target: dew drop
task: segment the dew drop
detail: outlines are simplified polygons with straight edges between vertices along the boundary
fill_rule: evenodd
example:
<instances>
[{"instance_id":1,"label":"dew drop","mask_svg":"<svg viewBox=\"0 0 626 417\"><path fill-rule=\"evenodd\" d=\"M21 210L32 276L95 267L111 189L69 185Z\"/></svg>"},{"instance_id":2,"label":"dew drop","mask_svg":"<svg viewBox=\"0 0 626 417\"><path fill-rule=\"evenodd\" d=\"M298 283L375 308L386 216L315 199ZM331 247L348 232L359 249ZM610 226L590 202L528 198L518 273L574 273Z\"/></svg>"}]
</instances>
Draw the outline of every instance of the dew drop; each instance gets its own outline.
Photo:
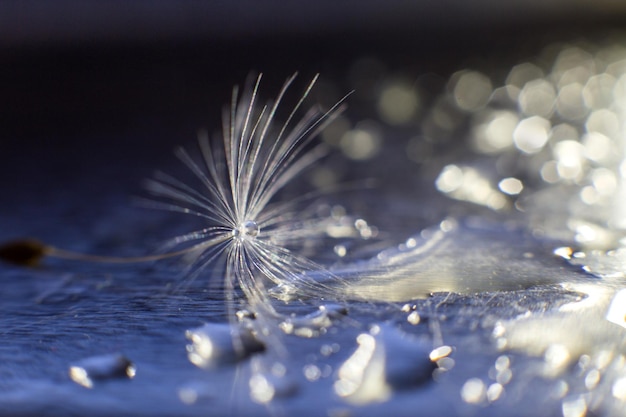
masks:
<instances>
[{"instance_id":1,"label":"dew drop","mask_svg":"<svg viewBox=\"0 0 626 417\"><path fill-rule=\"evenodd\" d=\"M488 388L486 392L487 400L490 402L494 402L498 400L502 394L504 390L504 388L501 384L497 383L492 383Z\"/></svg>"},{"instance_id":2,"label":"dew drop","mask_svg":"<svg viewBox=\"0 0 626 417\"><path fill-rule=\"evenodd\" d=\"M216 323L206 323L204 326L186 331L186 336L191 342L187 347L188 359L196 366L207 369L225 364L234 363L253 354L264 350L265 346L260 340L256 338L251 329L243 326L237 326L233 327L229 325Z\"/></svg>"},{"instance_id":3,"label":"dew drop","mask_svg":"<svg viewBox=\"0 0 626 417\"><path fill-rule=\"evenodd\" d=\"M319 367L313 364L308 364L310 365L306 365L303 369L303 372L307 380L311 381L312 382L316 381L322 376L322 372Z\"/></svg>"},{"instance_id":4,"label":"dew drop","mask_svg":"<svg viewBox=\"0 0 626 417\"><path fill-rule=\"evenodd\" d=\"M232 230L232 234L234 238L236 238L240 240L245 239L254 239L259 235L260 229L256 221L251 220L247 220L242 222L239 226Z\"/></svg>"},{"instance_id":5,"label":"dew drop","mask_svg":"<svg viewBox=\"0 0 626 417\"><path fill-rule=\"evenodd\" d=\"M407 316L407 320L410 324L415 325L419 324L421 319L419 314L417 311L413 311Z\"/></svg>"},{"instance_id":6,"label":"dew drop","mask_svg":"<svg viewBox=\"0 0 626 417\"><path fill-rule=\"evenodd\" d=\"M87 388L93 388L95 380L103 380L117 378L124 378L131 379L136 375L136 370L131 361L121 354L109 354L111 355L94 356L80 361L70 366L69 375L74 382Z\"/></svg>"},{"instance_id":7,"label":"dew drop","mask_svg":"<svg viewBox=\"0 0 626 417\"><path fill-rule=\"evenodd\" d=\"M483 401L486 395L486 389L485 385L481 379L475 378L471 378L465 382L461 390L461 396L463 400L467 403L472 404L477 404Z\"/></svg>"}]
</instances>

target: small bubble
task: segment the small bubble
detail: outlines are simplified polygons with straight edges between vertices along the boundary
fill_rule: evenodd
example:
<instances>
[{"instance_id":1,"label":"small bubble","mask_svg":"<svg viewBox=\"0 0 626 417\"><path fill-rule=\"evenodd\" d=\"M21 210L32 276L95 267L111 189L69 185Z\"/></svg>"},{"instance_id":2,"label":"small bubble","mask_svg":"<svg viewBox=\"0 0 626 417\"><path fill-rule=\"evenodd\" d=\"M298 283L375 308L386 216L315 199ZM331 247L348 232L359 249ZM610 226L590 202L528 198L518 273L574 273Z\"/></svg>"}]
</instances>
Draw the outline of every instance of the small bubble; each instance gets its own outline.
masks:
<instances>
[{"instance_id":1,"label":"small bubble","mask_svg":"<svg viewBox=\"0 0 626 417\"><path fill-rule=\"evenodd\" d=\"M441 172L438 177L436 181L436 186L439 191L446 193L452 192L461 186L463 182L463 170L456 165L452 164L446 166Z\"/></svg>"},{"instance_id":2,"label":"small bubble","mask_svg":"<svg viewBox=\"0 0 626 417\"><path fill-rule=\"evenodd\" d=\"M606 368L610 364L614 357L614 353L612 350L602 349L594 355L593 359L593 363L597 368L601 370ZM612 304L622 304L622 316L623 320L626 319L626 307L624 307L625 295L626 290L621 290L620 293L622 293L618 298L617 294L611 303ZM609 306L609 311L611 308Z\"/></svg>"},{"instance_id":3,"label":"small bubble","mask_svg":"<svg viewBox=\"0 0 626 417\"><path fill-rule=\"evenodd\" d=\"M552 114L556 97L556 92L552 84L544 79L536 79L525 84L519 95L519 105L522 112L529 116L537 116L548 117Z\"/></svg>"},{"instance_id":4,"label":"small bubble","mask_svg":"<svg viewBox=\"0 0 626 417\"><path fill-rule=\"evenodd\" d=\"M250 220L247 220L242 223L236 228L232 230L232 234L234 238L241 239L253 239L257 237L260 231L258 224L254 221Z\"/></svg>"},{"instance_id":5,"label":"small bubble","mask_svg":"<svg viewBox=\"0 0 626 417\"><path fill-rule=\"evenodd\" d=\"M494 383L489 386L486 393L487 399L490 402L494 402L498 400L504 391L504 387L500 384L498 383Z\"/></svg>"},{"instance_id":6,"label":"small bubble","mask_svg":"<svg viewBox=\"0 0 626 417\"><path fill-rule=\"evenodd\" d=\"M555 375L561 372L564 368L569 362L571 358L569 350L563 345L559 344L552 344L547 348L545 352L544 357L546 368L546 372L550 375Z\"/></svg>"},{"instance_id":7,"label":"small bubble","mask_svg":"<svg viewBox=\"0 0 626 417\"><path fill-rule=\"evenodd\" d=\"M347 253L347 250L345 246L340 244L336 245L333 247L335 254L340 257L345 257Z\"/></svg>"},{"instance_id":8,"label":"small bubble","mask_svg":"<svg viewBox=\"0 0 626 417\"><path fill-rule=\"evenodd\" d=\"M564 140L557 143L554 147L553 151L557 164L557 171L560 178L568 180L575 180L580 179L584 172L585 167L584 148L579 142L572 140Z\"/></svg>"},{"instance_id":9,"label":"small bubble","mask_svg":"<svg viewBox=\"0 0 626 417\"><path fill-rule=\"evenodd\" d=\"M413 311L407 316L407 320L410 324L415 325L419 324L420 322L420 316L418 312L417 311Z\"/></svg>"},{"instance_id":10,"label":"small bubble","mask_svg":"<svg viewBox=\"0 0 626 417\"><path fill-rule=\"evenodd\" d=\"M460 393L462 398L466 403L473 404L477 404L482 402L485 398L486 394L486 390L485 385L481 379L475 378L471 378L465 382L462 388Z\"/></svg>"},{"instance_id":11,"label":"small bubble","mask_svg":"<svg viewBox=\"0 0 626 417\"><path fill-rule=\"evenodd\" d=\"M197 402L198 398L198 391L192 388L181 388L178 392L179 399L184 403L188 405L191 405Z\"/></svg>"},{"instance_id":12,"label":"small bubble","mask_svg":"<svg viewBox=\"0 0 626 417\"><path fill-rule=\"evenodd\" d=\"M507 339L503 337L500 337L496 339L496 346L498 350L503 350L507 347L508 343Z\"/></svg>"},{"instance_id":13,"label":"small bubble","mask_svg":"<svg viewBox=\"0 0 626 417\"><path fill-rule=\"evenodd\" d=\"M527 62L513 66L506 79L506 85L511 88L508 88L509 94L513 100L517 100L520 90L529 82L538 79L542 79L545 75L543 70L534 64Z\"/></svg>"},{"instance_id":14,"label":"small bubble","mask_svg":"<svg viewBox=\"0 0 626 417\"><path fill-rule=\"evenodd\" d=\"M571 46L566 48L562 48L559 52L555 60L552 70L552 78L560 83L572 82L573 77L588 77L588 74L595 70L595 64L592 55L588 52L577 46Z\"/></svg>"},{"instance_id":15,"label":"small bubble","mask_svg":"<svg viewBox=\"0 0 626 417\"><path fill-rule=\"evenodd\" d=\"M496 360L494 365L496 370L498 371L502 371L509 368L510 364L510 360L508 356L506 355L500 355Z\"/></svg>"},{"instance_id":16,"label":"small bubble","mask_svg":"<svg viewBox=\"0 0 626 417\"><path fill-rule=\"evenodd\" d=\"M600 196L596 189L592 186L585 186L580 192L580 197L581 201L588 205L592 205L598 203L599 199L600 201Z\"/></svg>"},{"instance_id":17,"label":"small bubble","mask_svg":"<svg viewBox=\"0 0 626 417\"><path fill-rule=\"evenodd\" d=\"M501 384L504 385L508 384L511 380L513 375L511 370L507 368L500 371L499 371L496 377L496 381Z\"/></svg>"},{"instance_id":18,"label":"small bubble","mask_svg":"<svg viewBox=\"0 0 626 417\"><path fill-rule=\"evenodd\" d=\"M560 380L555 383L555 384L551 394L553 398L560 399L564 398L567 394L569 392L569 388L568 384L564 381Z\"/></svg>"},{"instance_id":19,"label":"small bubble","mask_svg":"<svg viewBox=\"0 0 626 417\"><path fill-rule=\"evenodd\" d=\"M552 184L558 182L560 179L559 174L557 169L558 165L556 161L552 160L544 163L540 171L540 175L545 182Z\"/></svg>"},{"instance_id":20,"label":"small bubble","mask_svg":"<svg viewBox=\"0 0 626 417\"><path fill-rule=\"evenodd\" d=\"M613 93L616 80L612 75L605 73L593 76L585 84L582 94L586 106L592 109L609 108L613 100Z\"/></svg>"},{"instance_id":21,"label":"small bubble","mask_svg":"<svg viewBox=\"0 0 626 417\"><path fill-rule=\"evenodd\" d=\"M441 371L448 371L452 369L455 366L456 362L454 359L448 357L444 357L442 358L437 360L436 363L438 368L437 369Z\"/></svg>"},{"instance_id":22,"label":"small bubble","mask_svg":"<svg viewBox=\"0 0 626 417\"><path fill-rule=\"evenodd\" d=\"M473 144L477 151L490 154L502 152L513 146L513 133L519 121L517 114L510 111L499 110L489 113L482 122L472 127L472 136Z\"/></svg>"},{"instance_id":23,"label":"small bubble","mask_svg":"<svg viewBox=\"0 0 626 417\"><path fill-rule=\"evenodd\" d=\"M250 395L253 400L257 402L262 404L266 404L270 402L274 397L276 392L274 386L264 375L256 374L251 377L249 381L250 391Z\"/></svg>"},{"instance_id":24,"label":"small bubble","mask_svg":"<svg viewBox=\"0 0 626 417\"><path fill-rule=\"evenodd\" d=\"M523 189L523 184L518 178L509 177L501 180L498 184L498 188L503 192L509 195L515 195L520 194Z\"/></svg>"},{"instance_id":25,"label":"small bubble","mask_svg":"<svg viewBox=\"0 0 626 417\"><path fill-rule=\"evenodd\" d=\"M323 344L320 349L320 353L324 356L329 356L334 353L332 346L327 344Z\"/></svg>"},{"instance_id":26,"label":"small bubble","mask_svg":"<svg viewBox=\"0 0 626 417\"><path fill-rule=\"evenodd\" d=\"M358 160L367 160L372 158L379 153L382 145L382 135L378 126L371 122L366 121L360 123L353 129L345 133L340 140L340 146L345 155L351 159Z\"/></svg>"},{"instance_id":27,"label":"small bubble","mask_svg":"<svg viewBox=\"0 0 626 417\"><path fill-rule=\"evenodd\" d=\"M537 116L533 116L531 117L520 121L514 131L513 135L515 146L521 151L530 154L539 152L547 142L551 126L550 122L544 118Z\"/></svg>"},{"instance_id":28,"label":"small bubble","mask_svg":"<svg viewBox=\"0 0 626 417\"><path fill-rule=\"evenodd\" d=\"M346 210L343 206L339 205L334 205L331 209L331 215L333 219L340 220L346 215Z\"/></svg>"},{"instance_id":29,"label":"small bubble","mask_svg":"<svg viewBox=\"0 0 626 417\"><path fill-rule=\"evenodd\" d=\"M565 259L571 259L573 253L573 249L570 247L559 247L553 251L554 255L561 257Z\"/></svg>"},{"instance_id":30,"label":"small bubble","mask_svg":"<svg viewBox=\"0 0 626 417\"><path fill-rule=\"evenodd\" d=\"M493 90L492 84L489 78L485 75L476 71L469 71L465 70L455 74L451 78L455 84L453 90L454 99L458 107L466 111L476 111L486 105Z\"/></svg>"},{"instance_id":31,"label":"small bubble","mask_svg":"<svg viewBox=\"0 0 626 417\"><path fill-rule=\"evenodd\" d=\"M601 194L606 195L610 195L617 189L618 185L617 179L613 171L606 168L601 167L593 170L591 174L591 178L593 185L597 191Z\"/></svg>"},{"instance_id":32,"label":"small bubble","mask_svg":"<svg viewBox=\"0 0 626 417\"><path fill-rule=\"evenodd\" d=\"M586 106L582 96L583 86L578 83L572 83L562 87L559 91L556 103L556 107L559 114L566 119L571 120L577 120L583 118L587 113L589 109Z\"/></svg>"},{"instance_id":33,"label":"small bubble","mask_svg":"<svg viewBox=\"0 0 626 417\"><path fill-rule=\"evenodd\" d=\"M441 221L439 225L441 231L445 232L449 232L453 230L457 225L457 224L454 220L450 219L446 219L442 221ZM408 247L408 242L407 245Z\"/></svg>"},{"instance_id":34,"label":"small bubble","mask_svg":"<svg viewBox=\"0 0 626 417\"><path fill-rule=\"evenodd\" d=\"M590 132L583 136L582 143L584 147L585 156L591 160L596 162L605 163L609 161L613 157L612 153L613 143L611 139L599 132Z\"/></svg>"},{"instance_id":35,"label":"small bubble","mask_svg":"<svg viewBox=\"0 0 626 417\"><path fill-rule=\"evenodd\" d=\"M452 347L445 345L444 345L435 349L430 352L429 357L431 361L436 361L442 358L449 356L452 352Z\"/></svg>"},{"instance_id":36,"label":"small bubble","mask_svg":"<svg viewBox=\"0 0 626 417\"><path fill-rule=\"evenodd\" d=\"M384 89L380 95L378 102L378 110L380 115L383 120L392 125L400 125L405 124L414 118L419 108L419 99L417 93L408 83L400 82L395 82Z\"/></svg>"},{"instance_id":37,"label":"small bubble","mask_svg":"<svg viewBox=\"0 0 626 417\"><path fill-rule=\"evenodd\" d=\"M615 113L607 109L600 109L591 113L588 117L585 124L586 129L588 133L595 132L600 133L610 138L614 138L618 137L620 123L619 119Z\"/></svg>"},{"instance_id":38,"label":"small bubble","mask_svg":"<svg viewBox=\"0 0 626 417\"><path fill-rule=\"evenodd\" d=\"M622 401L626 401L626 377L623 377L618 379L613 383L611 391L613 396L614 397Z\"/></svg>"},{"instance_id":39,"label":"small bubble","mask_svg":"<svg viewBox=\"0 0 626 417\"><path fill-rule=\"evenodd\" d=\"M287 370L285 365L279 362L277 362L273 364L271 368L271 372L274 376L279 377L284 377L286 374Z\"/></svg>"},{"instance_id":40,"label":"small bubble","mask_svg":"<svg viewBox=\"0 0 626 417\"><path fill-rule=\"evenodd\" d=\"M320 368L315 365L311 364L304 366L303 372L305 376L308 380L312 382L316 381L321 377L322 373L320 369Z\"/></svg>"},{"instance_id":41,"label":"small bubble","mask_svg":"<svg viewBox=\"0 0 626 417\"><path fill-rule=\"evenodd\" d=\"M587 412L587 404L584 397L580 396L570 398L563 400L562 409L563 417L584 417Z\"/></svg>"},{"instance_id":42,"label":"small bubble","mask_svg":"<svg viewBox=\"0 0 626 417\"><path fill-rule=\"evenodd\" d=\"M600 380L600 372L596 369L592 369L592 370L588 372L584 379L585 387L589 390L593 390L598 384Z\"/></svg>"},{"instance_id":43,"label":"small bubble","mask_svg":"<svg viewBox=\"0 0 626 417\"><path fill-rule=\"evenodd\" d=\"M497 337L496 338L504 336L506 329L504 325L500 322L498 322L494 327L493 331L492 332L493 337Z\"/></svg>"}]
</instances>

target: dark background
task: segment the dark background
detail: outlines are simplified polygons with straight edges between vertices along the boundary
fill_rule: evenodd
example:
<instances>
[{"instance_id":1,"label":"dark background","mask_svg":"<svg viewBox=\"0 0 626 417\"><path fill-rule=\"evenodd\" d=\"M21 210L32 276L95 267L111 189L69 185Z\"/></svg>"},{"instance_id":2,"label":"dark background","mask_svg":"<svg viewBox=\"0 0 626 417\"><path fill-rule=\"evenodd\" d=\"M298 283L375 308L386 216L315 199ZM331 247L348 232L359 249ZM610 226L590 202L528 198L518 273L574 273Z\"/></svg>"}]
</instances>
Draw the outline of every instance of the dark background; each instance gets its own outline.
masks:
<instances>
[{"instance_id":1,"label":"dark background","mask_svg":"<svg viewBox=\"0 0 626 417\"><path fill-rule=\"evenodd\" d=\"M208 115L218 114L233 85L242 81L250 71L261 71L277 84L296 69L307 74L318 73L341 84L353 60L365 56L377 56L390 67L412 70L416 75L432 71L445 76L450 72L465 67L506 67L550 41L604 36L614 27L619 28L626 16L626 6L620 1L479 1L470 3L456 0L438 1L320 1L316 2L244 1L140 1L131 3L112 1L32 1L5 1L0 3L0 134L4 144L41 146L42 136L57 136L69 141L78 140L86 134L102 136L101 142L109 142L130 130L188 129L206 124Z\"/></svg>"},{"instance_id":2,"label":"dark background","mask_svg":"<svg viewBox=\"0 0 626 417\"><path fill-rule=\"evenodd\" d=\"M129 196L144 193L140 183L158 168L170 172L182 169L172 155L173 147L193 144L198 129L204 127L215 133L221 128L220 113L229 100L232 86L243 83L250 72L264 72L262 97L271 97L286 77L299 70L298 90L318 71L322 77L312 99L325 99L322 93L330 88L329 100L335 101L354 88L358 89L348 101L350 119L377 118L374 104L360 99L371 93L350 83L351 68L358 59L375 58L384 65L386 74L400 73L411 78L435 73L439 78L433 90L442 88L452 72L469 67L488 73L496 85L502 82L511 66L536 57L549 42L603 41L625 25L626 7L619 1L486 1L352 1L285 2L227 1L140 1L129 4L119 1L0 1L0 191L0 219L5 237L45 234L49 223L61 222L68 235L76 227L78 236L93 235L93 221L114 206L130 206ZM63 219L46 216L47 207L57 204L71 207ZM400 165L385 163L380 169L385 176ZM406 175L398 170L396 179L385 182L391 184L405 181ZM415 132L399 135L408 139ZM359 179L369 173L353 175Z\"/></svg>"},{"instance_id":3,"label":"dark background","mask_svg":"<svg viewBox=\"0 0 626 417\"><path fill-rule=\"evenodd\" d=\"M352 63L361 57L375 57L386 65L389 72L400 71L417 76L431 72L446 77L455 70L470 67L495 73L534 55L550 41L604 38L624 24L626 6L620 1L456 1L319 1L315 2L245 1L141 1L129 3L118 1L28 1L0 1L0 187L6 191L0 198L4 206L19 196L29 199L40 193L59 192L49 185L56 181L67 184L88 177L92 187L114 181L121 186L132 183L130 190L156 166L161 166L174 145L192 142L198 128L219 129L222 106L228 102L232 85L242 83L251 71L265 72L264 90L269 92L297 69L307 79L317 72L336 85L336 100L352 87L346 82ZM127 170L117 178L113 175L119 166L136 168L134 175Z\"/></svg>"}]
</instances>

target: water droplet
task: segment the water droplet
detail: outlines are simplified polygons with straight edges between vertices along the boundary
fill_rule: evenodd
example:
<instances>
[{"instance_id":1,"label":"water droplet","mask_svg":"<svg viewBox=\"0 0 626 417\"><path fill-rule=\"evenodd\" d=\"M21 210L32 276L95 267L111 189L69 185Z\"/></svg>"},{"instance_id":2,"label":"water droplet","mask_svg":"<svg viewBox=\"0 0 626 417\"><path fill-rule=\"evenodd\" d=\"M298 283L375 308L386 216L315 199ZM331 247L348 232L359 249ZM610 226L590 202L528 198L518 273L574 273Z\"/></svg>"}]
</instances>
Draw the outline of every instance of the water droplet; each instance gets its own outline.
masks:
<instances>
[{"instance_id":1,"label":"water droplet","mask_svg":"<svg viewBox=\"0 0 626 417\"><path fill-rule=\"evenodd\" d=\"M451 83L454 84L453 91L454 99L458 107L466 111L475 111L483 107L488 101L493 89L491 81L487 76L479 72L466 70L454 74L451 78Z\"/></svg>"},{"instance_id":2,"label":"water droplet","mask_svg":"<svg viewBox=\"0 0 626 417\"><path fill-rule=\"evenodd\" d=\"M188 359L197 366L203 368L208 368L238 361L254 353L262 351L266 348L261 341L255 337L251 329L241 326L234 327L226 324L216 323L208 323L203 326L198 328L186 331L186 336L193 344L187 345Z\"/></svg>"},{"instance_id":3,"label":"water droplet","mask_svg":"<svg viewBox=\"0 0 626 417\"><path fill-rule=\"evenodd\" d=\"M600 372L596 369L591 369L593 370L589 371L585 377L584 382L586 388L591 391L592 390L597 386L600 380Z\"/></svg>"},{"instance_id":4,"label":"water droplet","mask_svg":"<svg viewBox=\"0 0 626 417\"><path fill-rule=\"evenodd\" d=\"M250 395L252 400L261 404L266 404L270 402L275 398L293 396L298 390L298 385L287 373L287 368L283 363L277 362L271 365L268 372L261 360L253 362L252 366L255 372L249 379Z\"/></svg>"},{"instance_id":5,"label":"water droplet","mask_svg":"<svg viewBox=\"0 0 626 417\"><path fill-rule=\"evenodd\" d=\"M407 316L407 320L410 324L415 325L419 324L420 322L420 316L418 312L417 311L413 311Z\"/></svg>"},{"instance_id":6,"label":"water droplet","mask_svg":"<svg viewBox=\"0 0 626 417\"><path fill-rule=\"evenodd\" d=\"M300 317L289 317L278 325L286 334L293 334L302 337L309 338L316 337L326 332L326 329L331 326L333 320L346 315L347 311L344 307L336 305L322 305L316 312Z\"/></svg>"},{"instance_id":7,"label":"water droplet","mask_svg":"<svg viewBox=\"0 0 626 417\"><path fill-rule=\"evenodd\" d=\"M465 382L462 388L460 393L462 398L466 403L473 404L477 404L485 400L486 393L486 389L485 385L481 379L475 378L471 378Z\"/></svg>"},{"instance_id":8,"label":"water droplet","mask_svg":"<svg viewBox=\"0 0 626 417\"><path fill-rule=\"evenodd\" d=\"M257 237L260 231L258 224L254 221L250 220L246 220L237 227L238 228L233 229L232 234L234 238L241 239L253 239Z\"/></svg>"},{"instance_id":9,"label":"water droplet","mask_svg":"<svg viewBox=\"0 0 626 417\"><path fill-rule=\"evenodd\" d=\"M508 384L511 380L513 375L511 370L507 368L503 369L497 373L496 380L499 384L504 385Z\"/></svg>"},{"instance_id":10,"label":"water droplet","mask_svg":"<svg viewBox=\"0 0 626 417\"><path fill-rule=\"evenodd\" d=\"M488 388L486 392L487 400L490 402L494 402L498 400L504 391L504 387L501 384L497 383L492 383Z\"/></svg>"},{"instance_id":11,"label":"water droplet","mask_svg":"<svg viewBox=\"0 0 626 417\"><path fill-rule=\"evenodd\" d=\"M334 246L334 251L336 255L340 257L344 257L347 253L347 249L346 249L345 245L344 245L339 244Z\"/></svg>"},{"instance_id":12,"label":"water droplet","mask_svg":"<svg viewBox=\"0 0 626 417\"><path fill-rule=\"evenodd\" d=\"M369 333L362 333L357 338L358 347L349 359L343 363L338 372L339 379L335 382L335 392L341 397L352 403L359 404L364 404L383 401L387 399L392 389L403 389L422 383L431 379L436 366L429 358L429 350L419 341L408 337L397 329L387 325L375 325Z\"/></svg>"},{"instance_id":13,"label":"water droplet","mask_svg":"<svg viewBox=\"0 0 626 417\"><path fill-rule=\"evenodd\" d=\"M506 355L501 355L496 359L495 364L494 366L497 371L503 371L504 369L508 369L510 365L510 360L508 356Z\"/></svg>"},{"instance_id":14,"label":"water droplet","mask_svg":"<svg viewBox=\"0 0 626 417\"><path fill-rule=\"evenodd\" d=\"M580 396L571 398L565 399L562 404L563 417L584 417L587 412L587 404L584 397Z\"/></svg>"},{"instance_id":15,"label":"water droplet","mask_svg":"<svg viewBox=\"0 0 626 417\"><path fill-rule=\"evenodd\" d=\"M334 344L326 344L322 345L320 349L320 353L324 356L329 356L333 354L338 352L340 349L340 345L336 343L332 343Z\"/></svg>"},{"instance_id":16,"label":"water droplet","mask_svg":"<svg viewBox=\"0 0 626 417\"><path fill-rule=\"evenodd\" d=\"M434 362L440 359L448 356L452 353L452 349L450 346L444 345L432 350L429 355L430 360Z\"/></svg>"},{"instance_id":17,"label":"water droplet","mask_svg":"<svg viewBox=\"0 0 626 417\"><path fill-rule=\"evenodd\" d=\"M126 378L133 379L137 371L131 361L121 354L112 354L110 355L95 356L80 361L70 367L69 374L70 378L75 382L87 388L93 388L94 381L115 378Z\"/></svg>"},{"instance_id":18,"label":"water droplet","mask_svg":"<svg viewBox=\"0 0 626 417\"><path fill-rule=\"evenodd\" d=\"M555 384L552 390L551 395L556 399L561 399L565 397L569 391L569 386L566 381L560 380L555 383Z\"/></svg>"},{"instance_id":19,"label":"water droplet","mask_svg":"<svg viewBox=\"0 0 626 417\"><path fill-rule=\"evenodd\" d=\"M515 195L520 194L523 189L523 184L518 178L509 177L501 180L498 184L498 188L503 192L509 195Z\"/></svg>"},{"instance_id":20,"label":"water droplet","mask_svg":"<svg viewBox=\"0 0 626 417\"><path fill-rule=\"evenodd\" d=\"M551 126L550 120L537 116L533 116L520 121L514 131L513 135L515 146L521 151L528 154L538 153L544 146L547 143Z\"/></svg>"},{"instance_id":21,"label":"water droplet","mask_svg":"<svg viewBox=\"0 0 626 417\"><path fill-rule=\"evenodd\" d=\"M619 290L615 295L611 303L605 318L610 322L618 325L622 327L626 328L626 290Z\"/></svg>"},{"instance_id":22,"label":"water droplet","mask_svg":"<svg viewBox=\"0 0 626 417\"><path fill-rule=\"evenodd\" d=\"M614 397L622 401L626 401L626 377L623 377L618 379L613 383L611 392Z\"/></svg>"},{"instance_id":23,"label":"water droplet","mask_svg":"<svg viewBox=\"0 0 626 417\"><path fill-rule=\"evenodd\" d=\"M319 367L315 365L311 364L304 366L303 372L308 381L312 381L310 382L317 381L322 375L322 373Z\"/></svg>"},{"instance_id":24,"label":"water droplet","mask_svg":"<svg viewBox=\"0 0 626 417\"><path fill-rule=\"evenodd\" d=\"M402 125L412 120L417 112L419 105L419 98L413 86L409 82L397 81L388 86L382 91L378 100L378 110L381 118L391 125Z\"/></svg>"},{"instance_id":25,"label":"water droplet","mask_svg":"<svg viewBox=\"0 0 626 417\"><path fill-rule=\"evenodd\" d=\"M547 375L553 376L557 375L563 371L566 366L570 363L571 356L569 351L565 345L555 343L550 345L546 350L544 354L545 366L545 371Z\"/></svg>"},{"instance_id":26,"label":"water droplet","mask_svg":"<svg viewBox=\"0 0 626 417\"><path fill-rule=\"evenodd\" d=\"M556 97L556 92L552 84L548 81L544 79L536 79L526 83L520 92L518 100L520 108L525 115L534 116L539 116L548 117L552 114Z\"/></svg>"},{"instance_id":27,"label":"water droplet","mask_svg":"<svg viewBox=\"0 0 626 417\"><path fill-rule=\"evenodd\" d=\"M380 152L382 145L382 134L377 124L367 121L362 122L353 129L345 133L342 137L340 142L340 146L345 155L351 159L358 160L367 160L373 158Z\"/></svg>"},{"instance_id":28,"label":"water droplet","mask_svg":"<svg viewBox=\"0 0 626 417\"><path fill-rule=\"evenodd\" d=\"M275 389L272 383L267 379L265 375L260 374L256 374L251 377L249 381L250 391L251 398L255 401L259 403L264 404L269 403L274 397L275 393Z\"/></svg>"}]
</instances>

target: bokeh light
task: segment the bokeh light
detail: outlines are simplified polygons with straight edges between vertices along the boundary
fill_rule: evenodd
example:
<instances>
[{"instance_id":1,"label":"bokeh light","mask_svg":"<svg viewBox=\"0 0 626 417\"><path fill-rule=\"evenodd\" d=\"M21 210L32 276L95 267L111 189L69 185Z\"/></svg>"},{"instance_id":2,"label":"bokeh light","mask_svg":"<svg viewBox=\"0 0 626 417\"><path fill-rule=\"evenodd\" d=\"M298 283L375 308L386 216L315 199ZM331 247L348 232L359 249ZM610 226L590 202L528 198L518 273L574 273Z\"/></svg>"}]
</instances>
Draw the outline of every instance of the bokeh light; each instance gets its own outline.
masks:
<instances>
[{"instance_id":1,"label":"bokeh light","mask_svg":"<svg viewBox=\"0 0 626 417\"><path fill-rule=\"evenodd\" d=\"M407 81L395 81L389 83L382 91L378 100L378 111L381 119L391 125L400 125L407 124L416 117L419 105L419 98L414 88Z\"/></svg>"}]
</instances>

